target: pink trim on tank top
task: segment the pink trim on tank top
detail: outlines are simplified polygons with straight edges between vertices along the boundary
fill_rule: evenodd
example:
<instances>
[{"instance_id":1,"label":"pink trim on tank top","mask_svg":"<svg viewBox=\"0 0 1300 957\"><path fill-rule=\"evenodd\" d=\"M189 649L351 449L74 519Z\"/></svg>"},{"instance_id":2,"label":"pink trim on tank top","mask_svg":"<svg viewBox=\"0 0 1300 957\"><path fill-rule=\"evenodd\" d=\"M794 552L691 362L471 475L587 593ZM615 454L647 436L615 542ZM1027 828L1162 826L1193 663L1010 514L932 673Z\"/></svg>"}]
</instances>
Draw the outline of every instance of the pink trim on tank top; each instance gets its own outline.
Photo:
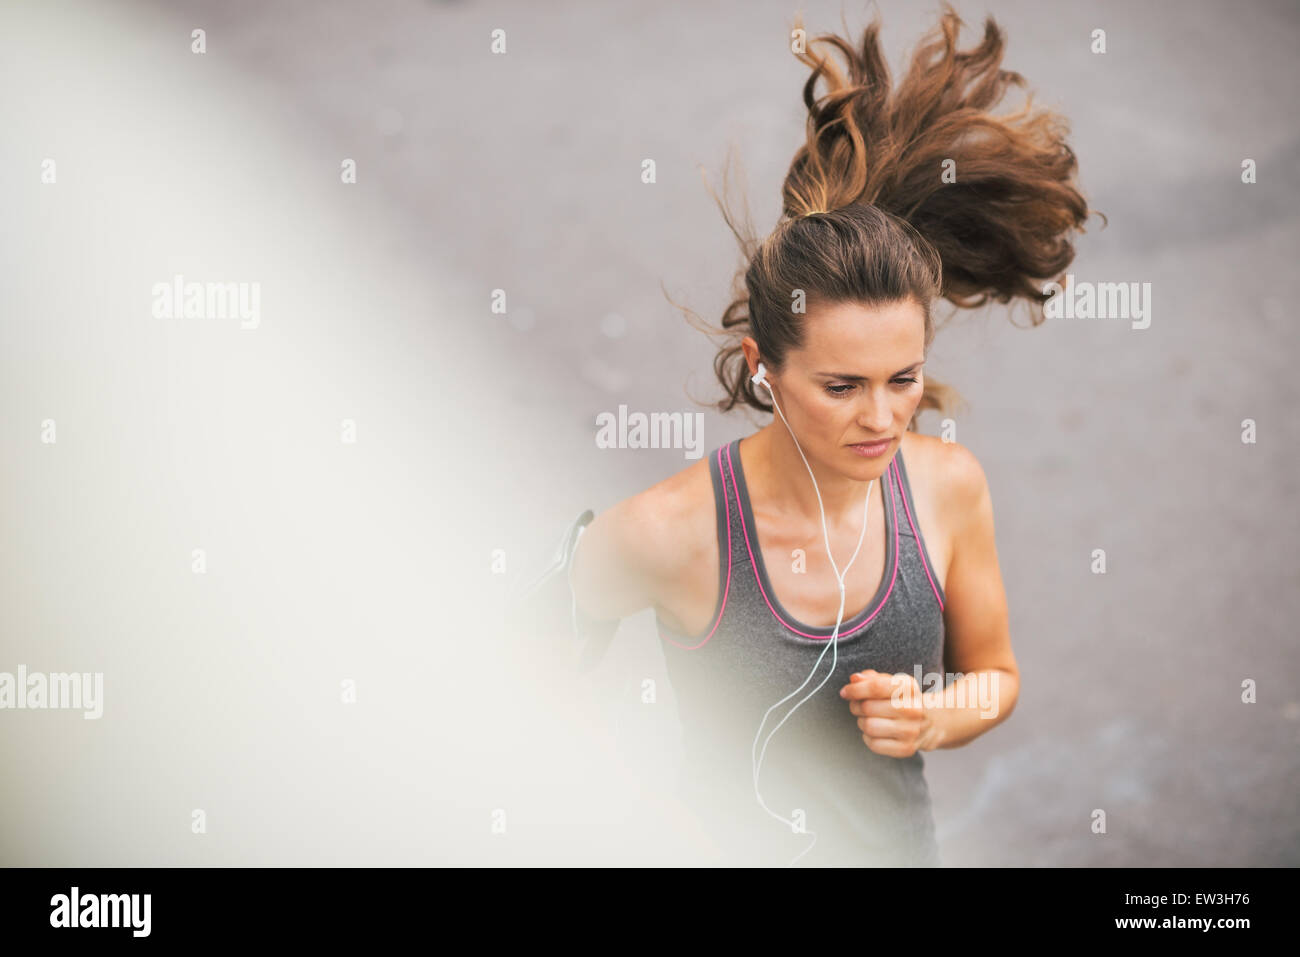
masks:
<instances>
[{"instance_id":1,"label":"pink trim on tank top","mask_svg":"<svg viewBox=\"0 0 1300 957\"><path fill-rule=\"evenodd\" d=\"M908 502L908 496L904 495L903 502L909 523L912 529L918 552L923 568L930 583L941 613L944 609L944 604L938 593L936 585L930 573L921 542L921 536L913 521Z\"/></svg>"},{"instance_id":2,"label":"pink trim on tank top","mask_svg":"<svg viewBox=\"0 0 1300 957\"><path fill-rule=\"evenodd\" d=\"M725 477L722 473L722 450L720 446L716 453L719 475L723 482L723 495L726 514L726 527L728 550L727 576L717 618L709 632L699 644L693 645L685 645L675 641L665 635L662 628L658 628L661 639L677 647L689 650L696 650L708 642L713 636L721 622L726 605L731 577L732 559L732 537L730 525L729 502L725 493L726 488ZM716 515L714 523L716 529Z\"/></svg>"},{"instance_id":3,"label":"pink trim on tank top","mask_svg":"<svg viewBox=\"0 0 1300 957\"><path fill-rule=\"evenodd\" d=\"M783 620L777 612L764 589L745 522L737 484L731 460L730 445L727 445L727 463L737 504L747 548L750 556L751 564L760 593L772 614L782 625L794 633L804 637L816 640L829 640L831 636L820 636L801 631ZM899 563L897 504L892 478L888 481L894 513L895 545L895 556L893 572L889 587L876 609L862 623L847 631L841 631L839 637L845 637L855 633L868 625L885 606L896 582ZM892 458L885 474L889 476L897 468Z\"/></svg>"}]
</instances>

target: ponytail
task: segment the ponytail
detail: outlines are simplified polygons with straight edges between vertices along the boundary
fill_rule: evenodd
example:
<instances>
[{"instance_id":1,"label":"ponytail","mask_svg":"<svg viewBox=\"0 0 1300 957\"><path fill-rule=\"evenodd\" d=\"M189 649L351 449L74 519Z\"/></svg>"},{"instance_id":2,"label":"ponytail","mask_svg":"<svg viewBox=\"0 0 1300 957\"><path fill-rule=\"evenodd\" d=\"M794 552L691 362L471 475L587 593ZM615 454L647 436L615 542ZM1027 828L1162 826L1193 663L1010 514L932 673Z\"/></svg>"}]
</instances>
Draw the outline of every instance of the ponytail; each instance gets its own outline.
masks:
<instances>
[{"instance_id":1,"label":"ponytail","mask_svg":"<svg viewBox=\"0 0 1300 957\"><path fill-rule=\"evenodd\" d=\"M1001 68L1006 37L991 16L986 19L982 41L970 51L956 48L961 19L946 3L938 25L918 45L896 90L879 42L879 20L867 27L856 50L839 35L820 35L798 58L814 69L802 92L808 112L806 142L796 153L782 190L786 217L861 203L871 204L910 223L938 251L942 265L942 296L963 308L1018 297L1040 304L1047 299L1041 284L1060 275L1075 256L1069 230L1082 228L1090 209L1073 182L1078 160L1065 139L1069 125L1058 113L1034 107L1030 94L1021 109L1000 117L991 113L1011 86L1025 88L1024 76ZM845 68L812 48L821 43L845 55ZM827 91L819 98L813 93L819 77L826 79Z\"/></svg>"}]
</instances>

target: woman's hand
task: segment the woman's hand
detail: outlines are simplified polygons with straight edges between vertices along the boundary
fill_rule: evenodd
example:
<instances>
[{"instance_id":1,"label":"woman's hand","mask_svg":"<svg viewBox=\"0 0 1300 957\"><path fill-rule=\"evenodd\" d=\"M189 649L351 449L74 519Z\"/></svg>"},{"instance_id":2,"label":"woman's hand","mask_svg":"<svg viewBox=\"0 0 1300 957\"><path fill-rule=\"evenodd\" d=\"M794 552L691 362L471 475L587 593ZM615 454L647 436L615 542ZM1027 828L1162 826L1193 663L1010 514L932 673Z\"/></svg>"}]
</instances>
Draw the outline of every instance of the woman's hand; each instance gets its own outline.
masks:
<instances>
[{"instance_id":1,"label":"woman's hand","mask_svg":"<svg viewBox=\"0 0 1300 957\"><path fill-rule=\"evenodd\" d=\"M920 688L914 676L903 673L892 675L868 670L851 675L850 684L841 688L840 695L850 702L849 710L855 716L867 747L878 754L902 758L909 757L919 750L931 750L941 735L933 720L933 713L927 708Z\"/></svg>"}]
</instances>

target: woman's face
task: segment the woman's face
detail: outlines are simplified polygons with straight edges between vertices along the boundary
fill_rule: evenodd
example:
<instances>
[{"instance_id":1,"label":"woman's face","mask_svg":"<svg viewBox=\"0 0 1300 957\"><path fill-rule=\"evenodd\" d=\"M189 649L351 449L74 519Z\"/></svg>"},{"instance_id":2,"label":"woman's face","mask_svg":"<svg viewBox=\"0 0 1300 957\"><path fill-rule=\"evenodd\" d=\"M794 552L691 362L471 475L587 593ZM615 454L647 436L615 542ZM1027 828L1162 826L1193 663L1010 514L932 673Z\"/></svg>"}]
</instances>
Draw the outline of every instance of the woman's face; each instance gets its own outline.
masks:
<instances>
[{"instance_id":1,"label":"woman's face","mask_svg":"<svg viewBox=\"0 0 1300 957\"><path fill-rule=\"evenodd\" d=\"M778 403L806 456L844 474L860 478L883 473L916 410L923 394L924 310L914 299L873 306L849 303L811 305L804 319L805 347L788 352L780 373L767 372ZM889 442L880 454L862 454L852 446L883 439Z\"/></svg>"}]
</instances>

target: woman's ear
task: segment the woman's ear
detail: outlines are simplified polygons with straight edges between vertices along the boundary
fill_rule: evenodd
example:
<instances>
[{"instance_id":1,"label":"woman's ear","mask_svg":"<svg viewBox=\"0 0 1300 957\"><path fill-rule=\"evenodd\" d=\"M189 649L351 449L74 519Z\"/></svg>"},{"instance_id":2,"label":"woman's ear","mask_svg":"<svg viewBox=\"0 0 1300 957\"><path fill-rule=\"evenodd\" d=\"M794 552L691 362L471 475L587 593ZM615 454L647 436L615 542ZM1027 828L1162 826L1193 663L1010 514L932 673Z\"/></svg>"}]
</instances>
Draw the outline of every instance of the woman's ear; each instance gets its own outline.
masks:
<instances>
[{"instance_id":1,"label":"woman's ear","mask_svg":"<svg viewBox=\"0 0 1300 957\"><path fill-rule=\"evenodd\" d=\"M761 358L761 352L757 342L750 336L745 336L740 343L742 355L745 361L747 370L751 379L758 374L763 365Z\"/></svg>"}]
</instances>

